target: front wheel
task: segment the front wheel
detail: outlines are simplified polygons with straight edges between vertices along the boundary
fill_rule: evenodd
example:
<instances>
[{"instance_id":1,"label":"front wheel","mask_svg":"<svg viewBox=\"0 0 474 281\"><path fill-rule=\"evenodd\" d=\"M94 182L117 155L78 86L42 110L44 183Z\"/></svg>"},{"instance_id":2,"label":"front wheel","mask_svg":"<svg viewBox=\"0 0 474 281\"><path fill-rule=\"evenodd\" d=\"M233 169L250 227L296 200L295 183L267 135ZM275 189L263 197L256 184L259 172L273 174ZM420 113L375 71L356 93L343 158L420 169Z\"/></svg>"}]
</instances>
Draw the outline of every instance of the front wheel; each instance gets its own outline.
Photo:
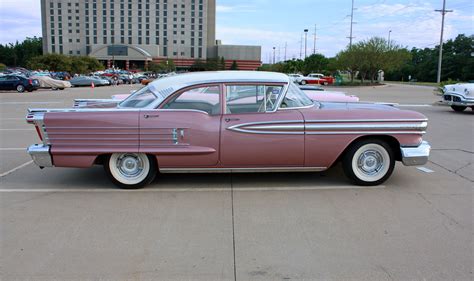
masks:
<instances>
[{"instance_id":1,"label":"front wheel","mask_svg":"<svg viewBox=\"0 0 474 281\"><path fill-rule=\"evenodd\" d=\"M114 153L107 158L104 164L105 168L107 174L114 184L123 189L136 189L141 188L150 183L155 179L157 171L157 165L156 161L152 156L141 153Z\"/></svg>"},{"instance_id":2,"label":"front wheel","mask_svg":"<svg viewBox=\"0 0 474 281\"><path fill-rule=\"evenodd\" d=\"M458 112L462 112L463 111L467 108L466 106L462 106L452 105L451 107L454 111Z\"/></svg>"},{"instance_id":3,"label":"front wheel","mask_svg":"<svg viewBox=\"0 0 474 281\"><path fill-rule=\"evenodd\" d=\"M344 156L342 162L345 175L355 184L363 186L373 186L381 184L389 178L393 171L395 163L393 152L389 145L383 141L374 139L372 140L365 140L357 142L349 147Z\"/></svg>"}]
</instances>

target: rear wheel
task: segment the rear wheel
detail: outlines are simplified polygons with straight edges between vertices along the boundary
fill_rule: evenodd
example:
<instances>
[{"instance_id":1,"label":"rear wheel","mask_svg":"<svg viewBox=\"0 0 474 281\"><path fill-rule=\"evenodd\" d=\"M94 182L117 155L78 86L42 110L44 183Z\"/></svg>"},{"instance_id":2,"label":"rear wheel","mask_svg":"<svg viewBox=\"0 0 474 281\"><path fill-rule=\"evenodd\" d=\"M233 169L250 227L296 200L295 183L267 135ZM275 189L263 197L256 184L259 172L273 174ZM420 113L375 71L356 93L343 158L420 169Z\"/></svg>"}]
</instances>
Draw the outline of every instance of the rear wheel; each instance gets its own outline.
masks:
<instances>
[{"instance_id":1,"label":"rear wheel","mask_svg":"<svg viewBox=\"0 0 474 281\"><path fill-rule=\"evenodd\" d=\"M307 83L307 81L306 80L302 80L301 83L301 85L306 85Z\"/></svg>"},{"instance_id":2,"label":"rear wheel","mask_svg":"<svg viewBox=\"0 0 474 281\"><path fill-rule=\"evenodd\" d=\"M395 163L393 152L389 145L383 141L375 139L369 139L367 140L359 141L350 146L343 158L343 170L347 177L355 184L365 186L373 186L381 184L389 178L393 171Z\"/></svg>"},{"instance_id":3,"label":"rear wheel","mask_svg":"<svg viewBox=\"0 0 474 281\"><path fill-rule=\"evenodd\" d=\"M22 85L20 84L16 86L17 93L18 92L20 92L21 93L25 91L25 87Z\"/></svg>"},{"instance_id":4,"label":"rear wheel","mask_svg":"<svg viewBox=\"0 0 474 281\"><path fill-rule=\"evenodd\" d=\"M141 153L114 153L107 158L104 164L105 168L107 174L114 184L123 189L136 189L141 188L153 181L156 176L157 170L157 164L155 158L149 155Z\"/></svg>"},{"instance_id":5,"label":"rear wheel","mask_svg":"<svg viewBox=\"0 0 474 281\"><path fill-rule=\"evenodd\" d=\"M458 112L462 112L463 111L467 108L466 106L462 106L452 105L451 107L454 111Z\"/></svg>"}]
</instances>

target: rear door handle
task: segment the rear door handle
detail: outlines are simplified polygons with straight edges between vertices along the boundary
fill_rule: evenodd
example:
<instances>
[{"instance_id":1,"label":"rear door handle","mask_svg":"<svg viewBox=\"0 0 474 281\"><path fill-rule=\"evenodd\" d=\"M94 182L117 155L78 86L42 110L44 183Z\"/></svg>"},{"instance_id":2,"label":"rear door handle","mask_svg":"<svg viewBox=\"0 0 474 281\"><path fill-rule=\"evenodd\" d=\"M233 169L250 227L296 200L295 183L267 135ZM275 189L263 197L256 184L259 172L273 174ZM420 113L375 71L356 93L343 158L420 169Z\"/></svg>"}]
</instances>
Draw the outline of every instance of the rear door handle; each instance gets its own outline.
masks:
<instances>
[{"instance_id":1,"label":"rear door handle","mask_svg":"<svg viewBox=\"0 0 474 281\"><path fill-rule=\"evenodd\" d=\"M145 119L152 118L157 118L160 116L158 115L153 115L145 114L144 117Z\"/></svg>"},{"instance_id":2,"label":"rear door handle","mask_svg":"<svg viewBox=\"0 0 474 281\"><path fill-rule=\"evenodd\" d=\"M238 118L225 118L225 122L237 121L241 120Z\"/></svg>"}]
</instances>

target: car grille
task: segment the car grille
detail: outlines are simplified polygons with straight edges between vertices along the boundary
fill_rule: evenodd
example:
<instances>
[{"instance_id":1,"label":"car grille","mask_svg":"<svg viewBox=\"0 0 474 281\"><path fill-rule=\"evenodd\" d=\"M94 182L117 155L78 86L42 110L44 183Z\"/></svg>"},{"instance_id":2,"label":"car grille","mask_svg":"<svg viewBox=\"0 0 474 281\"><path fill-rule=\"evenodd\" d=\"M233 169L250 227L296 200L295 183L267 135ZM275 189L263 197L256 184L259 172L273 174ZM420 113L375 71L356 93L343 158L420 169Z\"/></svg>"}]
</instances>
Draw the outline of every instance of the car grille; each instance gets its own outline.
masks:
<instances>
[{"instance_id":1,"label":"car grille","mask_svg":"<svg viewBox=\"0 0 474 281\"><path fill-rule=\"evenodd\" d=\"M446 101L461 102L461 98L457 96L448 95L444 95L444 100Z\"/></svg>"}]
</instances>

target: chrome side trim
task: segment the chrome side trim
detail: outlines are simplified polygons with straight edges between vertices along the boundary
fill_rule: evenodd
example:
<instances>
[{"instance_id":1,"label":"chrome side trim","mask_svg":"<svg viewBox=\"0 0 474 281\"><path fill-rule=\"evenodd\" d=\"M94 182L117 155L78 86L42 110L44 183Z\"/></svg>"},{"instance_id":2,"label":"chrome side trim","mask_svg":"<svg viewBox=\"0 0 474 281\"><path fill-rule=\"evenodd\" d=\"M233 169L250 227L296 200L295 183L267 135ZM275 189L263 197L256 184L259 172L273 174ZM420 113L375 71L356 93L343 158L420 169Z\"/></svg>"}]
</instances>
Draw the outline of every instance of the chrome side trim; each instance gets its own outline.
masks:
<instances>
[{"instance_id":1,"label":"chrome side trim","mask_svg":"<svg viewBox=\"0 0 474 281\"><path fill-rule=\"evenodd\" d=\"M402 147L400 148L402 157L402 163L406 166L417 166L427 164L430 153L431 147L428 142L424 141L417 147Z\"/></svg>"},{"instance_id":2,"label":"chrome side trim","mask_svg":"<svg viewBox=\"0 0 474 281\"><path fill-rule=\"evenodd\" d=\"M45 167L53 167L52 159L51 157L50 150L50 146L48 145L42 145L34 144L36 145L31 145L27 150L28 153L32 158L35 164L42 168Z\"/></svg>"},{"instance_id":3,"label":"chrome side trim","mask_svg":"<svg viewBox=\"0 0 474 281\"><path fill-rule=\"evenodd\" d=\"M342 119L314 120L306 120L306 123L363 123L384 122L426 122L429 120L426 118L422 119Z\"/></svg>"},{"instance_id":4,"label":"chrome side trim","mask_svg":"<svg viewBox=\"0 0 474 281\"><path fill-rule=\"evenodd\" d=\"M287 172L318 172L323 171L327 169L327 167L265 167L263 168L160 168L160 173L254 173Z\"/></svg>"},{"instance_id":5,"label":"chrome side trim","mask_svg":"<svg viewBox=\"0 0 474 281\"><path fill-rule=\"evenodd\" d=\"M418 134L422 135L426 134L426 131L399 131L393 130L395 131L333 131L313 132L306 132L306 135L373 135L380 134L391 135L395 135L400 134L398 135L413 134Z\"/></svg>"},{"instance_id":6,"label":"chrome side trim","mask_svg":"<svg viewBox=\"0 0 474 281\"><path fill-rule=\"evenodd\" d=\"M422 122L420 123L402 123L380 124L329 124L315 125L309 124L305 126L307 132L312 130L318 131L335 130L333 131L348 130L389 130L393 129L400 130L426 130L428 123L426 122Z\"/></svg>"}]
</instances>

